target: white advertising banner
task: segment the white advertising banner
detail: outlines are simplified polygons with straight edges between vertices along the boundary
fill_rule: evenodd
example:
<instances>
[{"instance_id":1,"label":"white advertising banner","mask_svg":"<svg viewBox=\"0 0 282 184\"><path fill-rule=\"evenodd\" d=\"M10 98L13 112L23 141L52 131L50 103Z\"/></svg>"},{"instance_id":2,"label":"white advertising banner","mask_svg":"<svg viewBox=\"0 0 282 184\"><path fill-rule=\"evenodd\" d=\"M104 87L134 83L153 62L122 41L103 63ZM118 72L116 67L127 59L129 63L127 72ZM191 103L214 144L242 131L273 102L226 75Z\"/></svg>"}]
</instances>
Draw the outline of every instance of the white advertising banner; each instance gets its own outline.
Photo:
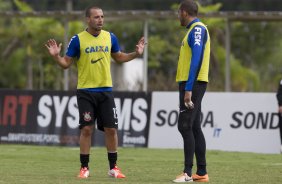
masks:
<instances>
[{"instance_id":1,"label":"white advertising banner","mask_svg":"<svg viewBox=\"0 0 282 184\"><path fill-rule=\"evenodd\" d=\"M202 127L206 140L208 150L236 151L245 152L268 153L279 153L280 147L278 111L278 107L275 93L236 93L214 92L207 92L204 97L202 103ZM183 148L183 142L180 134L177 129L178 109L179 100L178 97L178 92L152 92L152 98L151 115L148 148Z\"/></svg>"}]
</instances>

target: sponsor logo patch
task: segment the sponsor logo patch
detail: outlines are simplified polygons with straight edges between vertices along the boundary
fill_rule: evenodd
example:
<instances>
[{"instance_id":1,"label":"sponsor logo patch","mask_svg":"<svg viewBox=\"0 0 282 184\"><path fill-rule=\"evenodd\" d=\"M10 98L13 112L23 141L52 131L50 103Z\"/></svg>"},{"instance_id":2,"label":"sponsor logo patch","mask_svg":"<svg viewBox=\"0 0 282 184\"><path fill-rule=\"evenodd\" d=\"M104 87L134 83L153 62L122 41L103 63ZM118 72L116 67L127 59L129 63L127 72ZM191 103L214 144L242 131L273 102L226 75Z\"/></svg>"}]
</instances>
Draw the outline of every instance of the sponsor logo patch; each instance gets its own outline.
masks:
<instances>
[{"instance_id":1,"label":"sponsor logo patch","mask_svg":"<svg viewBox=\"0 0 282 184\"><path fill-rule=\"evenodd\" d=\"M90 113L91 112L87 112L83 113L83 115L84 121L88 122L92 120Z\"/></svg>"}]
</instances>

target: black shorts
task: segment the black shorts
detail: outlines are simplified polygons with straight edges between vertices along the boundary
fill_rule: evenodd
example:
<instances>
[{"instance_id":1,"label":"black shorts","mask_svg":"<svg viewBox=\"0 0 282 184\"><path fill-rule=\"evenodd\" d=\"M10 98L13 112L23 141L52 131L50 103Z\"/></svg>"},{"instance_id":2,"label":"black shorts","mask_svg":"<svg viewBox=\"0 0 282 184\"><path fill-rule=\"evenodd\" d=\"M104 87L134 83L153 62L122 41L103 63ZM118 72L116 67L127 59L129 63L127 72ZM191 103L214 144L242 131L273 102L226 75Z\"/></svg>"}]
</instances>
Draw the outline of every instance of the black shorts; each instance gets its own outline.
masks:
<instances>
[{"instance_id":1,"label":"black shorts","mask_svg":"<svg viewBox=\"0 0 282 184\"><path fill-rule=\"evenodd\" d=\"M77 90L77 101L79 113L80 120L79 121L79 127L80 129L84 127L85 126L94 125L96 121L97 123L97 127L98 129L103 131L104 127L109 128L118 128L118 121L114 99L112 92L92 92L84 90Z\"/></svg>"}]
</instances>

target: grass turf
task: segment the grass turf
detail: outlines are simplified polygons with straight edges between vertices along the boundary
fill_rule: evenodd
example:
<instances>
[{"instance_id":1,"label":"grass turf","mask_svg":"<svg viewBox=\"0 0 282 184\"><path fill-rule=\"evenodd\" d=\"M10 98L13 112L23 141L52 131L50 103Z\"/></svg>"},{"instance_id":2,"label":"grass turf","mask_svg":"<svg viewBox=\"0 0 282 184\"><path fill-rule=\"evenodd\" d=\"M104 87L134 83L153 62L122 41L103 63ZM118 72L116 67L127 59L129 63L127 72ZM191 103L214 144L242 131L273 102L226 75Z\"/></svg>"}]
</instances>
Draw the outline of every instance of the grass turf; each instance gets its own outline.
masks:
<instances>
[{"instance_id":1,"label":"grass turf","mask_svg":"<svg viewBox=\"0 0 282 184\"><path fill-rule=\"evenodd\" d=\"M66 147L19 145L12 145L0 144L0 184L59 184L73 184L88 183L105 184L116 183L139 184L157 184L172 183L172 179L174 179L176 175L180 174L183 168L183 153L181 149L157 149L135 148L119 148L119 157L118 164L127 178L123 179L116 179L107 177L108 166L106 149L100 147L91 149L90 166L90 178L82 180L75 178L79 170L79 149ZM208 172L211 184L215 183L220 184L244 183L253 184L265 183L278 184L282 183L282 155L278 154L263 154L216 151L207 151Z\"/></svg>"}]
</instances>

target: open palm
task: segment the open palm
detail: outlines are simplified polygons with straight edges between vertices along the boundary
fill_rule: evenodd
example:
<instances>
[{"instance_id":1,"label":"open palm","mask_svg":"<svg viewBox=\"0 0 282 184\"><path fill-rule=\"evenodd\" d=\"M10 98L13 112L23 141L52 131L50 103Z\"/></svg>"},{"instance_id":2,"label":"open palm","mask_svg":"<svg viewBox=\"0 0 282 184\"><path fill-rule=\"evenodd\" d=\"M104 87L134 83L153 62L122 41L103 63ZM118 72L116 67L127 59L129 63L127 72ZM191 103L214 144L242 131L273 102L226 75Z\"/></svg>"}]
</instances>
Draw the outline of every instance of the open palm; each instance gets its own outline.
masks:
<instances>
[{"instance_id":1,"label":"open palm","mask_svg":"<svg viewBox=\"0 0 282 184\"><path fill-rule=\"evenodd\" d=\"M136 51L139 55L143 55L142 54L144 50L144 48L146 44L144 37L142 37L139 41L137 45L136 46Z\"/></svg>"},{"instance_id":2,"label":"open palm","mask_svg":"<svg viewBox=\"0 0 282 184\"><path fill-rule=\"evenodd\" d=\"M52 56L56 56L60 54L62 44L60 43L58 46L57 43L54 39L49 39L45 45L46 46L48 50L50 55Z\"/></svg>"}]
</instances>

